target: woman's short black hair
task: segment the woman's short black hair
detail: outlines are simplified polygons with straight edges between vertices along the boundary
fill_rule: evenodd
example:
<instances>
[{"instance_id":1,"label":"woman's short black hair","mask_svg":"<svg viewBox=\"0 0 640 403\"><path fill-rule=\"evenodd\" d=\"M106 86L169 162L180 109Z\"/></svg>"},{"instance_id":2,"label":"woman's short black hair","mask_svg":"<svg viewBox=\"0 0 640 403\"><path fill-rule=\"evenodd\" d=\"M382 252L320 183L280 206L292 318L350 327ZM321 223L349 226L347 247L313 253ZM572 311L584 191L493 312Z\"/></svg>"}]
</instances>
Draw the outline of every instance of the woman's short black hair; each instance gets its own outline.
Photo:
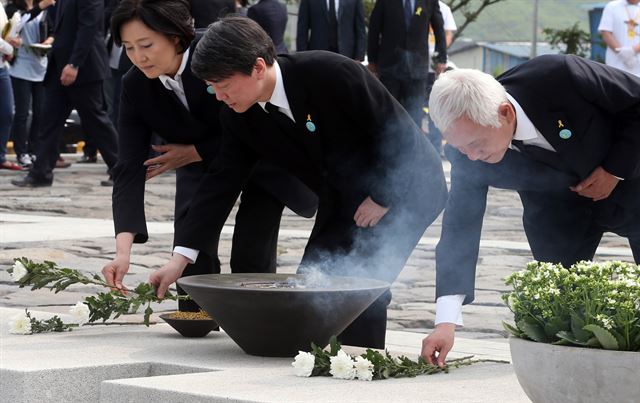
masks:
<instances>
[{"instance_id":1,"label":"woman's short black hair","mask_svg":"<svg viewBox=\"0 0 640 403\"><path fill-rule=\"evenodd\" d=\"M216 82L226 79L237 73L251 75L258 58L263 58L268 66L272 66L276 58L276 53L274 45L268 34L254 21L245 17L232 15L224 17L210 25L195 49L191 64L191 68L194 74L201 79Z\"/></svg>"},{"instance_id":2,"label":"woman's short black hair","mask_svg":"<svg viewBox=\"0 0 640 403\"><path fill-rule=\"evenodd\" d=\"M193 20L190 11L190 0L122 0L113 12L111 20L111 33L116 45L120 46L122 44L121 31L122 26L128 22L134 20L139 20L152 30L163 34L170 38L178 38L180 53L184 52L188 48L195 37L195 30Z\"/></svg>"}]
</instances>

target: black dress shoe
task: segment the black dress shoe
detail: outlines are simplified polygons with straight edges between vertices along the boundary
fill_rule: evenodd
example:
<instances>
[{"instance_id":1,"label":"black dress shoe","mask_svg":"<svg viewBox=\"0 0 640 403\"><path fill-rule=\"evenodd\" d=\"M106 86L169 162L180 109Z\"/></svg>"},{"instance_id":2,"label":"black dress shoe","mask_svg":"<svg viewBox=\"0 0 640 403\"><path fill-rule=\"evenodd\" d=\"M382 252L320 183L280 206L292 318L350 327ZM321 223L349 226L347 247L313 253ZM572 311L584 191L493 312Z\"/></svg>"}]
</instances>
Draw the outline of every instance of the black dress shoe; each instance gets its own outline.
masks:
<instances>
[{"instance_id":1,"label":"black dress shoe","mask_svg":"<svg viewBox=\"0 0 640 403\"><path fill-rule=\"evenodd\" d=\"M36 187L48 187L52 186L52 180L41 179L37 179L27 174L24 178L11 180L11 182L14 186L35 188Z\"/></svg>"},{"instance_id":2,"label":"black dress shoe","mask_svg":"<svg viewBox=\"0 0 640 403\"><path fill-rule=\"evenodd\" d=\"M110 177L106 180L102 180L100 183L101 186L108 187L113 187L114 185L113 179Z\"/></svg>"},{"instance_id":3,"label":"black dress shoe","mask_svg":"<svg viewBox=\"0 0 640 403\"><path fill-rule=\"evenodd\" d=\"M76 162L79 163L96 163L97 161L97 156L92 156L84 155Z\"/></svg>"}]
</instances>

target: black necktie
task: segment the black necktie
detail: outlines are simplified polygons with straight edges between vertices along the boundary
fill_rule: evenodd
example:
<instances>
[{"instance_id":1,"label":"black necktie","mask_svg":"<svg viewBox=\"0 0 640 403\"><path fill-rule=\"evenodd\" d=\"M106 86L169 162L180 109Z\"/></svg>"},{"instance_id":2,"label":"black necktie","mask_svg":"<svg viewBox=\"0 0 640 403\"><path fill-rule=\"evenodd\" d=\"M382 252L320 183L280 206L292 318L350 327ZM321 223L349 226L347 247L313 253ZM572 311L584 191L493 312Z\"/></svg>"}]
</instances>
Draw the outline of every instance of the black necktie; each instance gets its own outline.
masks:
<instances>
[{"instance_id":1,"label":"black necktie","mask_svg":"<svg viewBox=\"0 0 640 403\"><path fill-rule=\"evenodd\" d=\"M335 0L329 0L329 13L328 17L329 21L329 33L328 37L329 43L329 50L334 52L338 52L338 24L336 15Z\"/></svg>"},{"instance_id":2,"label":"black necktie","mask_svg":"<svg viewBox=\"0 0 640 403\"><path fill-rule=\"evenodd\" d=\"M561 170L565 167L565 165L562 160L558 153L533 145L526 145L523 141L519 140L512 140L512 144L517 147L522 154L527 156L536 161L541 162L556 169Z\"/></svg>"},{"instance_id":3,"label":"black necktie","mask_svg":"<svg viewBox=\"0 0 640 403\"><path fill-rule=\"evenodd\" d=\"M267 101L265 108L269 113L269 114L276 122L279 127L291 134L295 129L295 124L293 120L279 110L279 107Z\"/></svg>"}]
</instances>

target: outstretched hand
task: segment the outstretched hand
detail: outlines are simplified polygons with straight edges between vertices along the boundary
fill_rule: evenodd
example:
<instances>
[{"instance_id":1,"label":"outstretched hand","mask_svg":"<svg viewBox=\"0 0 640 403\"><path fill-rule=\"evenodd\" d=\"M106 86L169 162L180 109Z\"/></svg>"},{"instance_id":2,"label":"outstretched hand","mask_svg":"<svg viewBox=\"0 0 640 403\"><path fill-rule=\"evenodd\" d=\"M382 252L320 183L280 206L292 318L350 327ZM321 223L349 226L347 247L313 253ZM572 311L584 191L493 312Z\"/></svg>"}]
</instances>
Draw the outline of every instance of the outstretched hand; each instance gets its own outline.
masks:
<instances>
[{"instance_id":1,"label":"outstretched hand","mask_svg":"<svg viewBox=\"0 0 640 403\"><path fill-rule=\"evenodd\" d=\"M381 206L372 200L371 197L367 197L360 205L357 210L354 216L354 220L357 226L365 228L370 227L377 225L384 215L388 212L389 208Z\"/></svg>"},{"instance_id":2,"label":"outstretched hand","mask_svg":"<svg viewBox=\"0 0 640 403\"><path fill-rule=\"evenodd\" d=\"M194 162L202 161L202 159L198 153L194 145L176 144L168 144L164 145L152 145L153 150L162 154L160 156L146 160L143 165L147 166L146 181L169 170L178 168Z\"/></svg>"},{"instance_id":3,"label":"outstretched hand","mask_svg":"<svg viewBox=\"0 0 640 403\"><path fill-rule=\"evenodd\" d=\"M422 347L421 356L428 362L433 365L436 365L442 368L445 364L445 360L447 355L453 346L455 334L455 329L456 325L452 323L439 323L431 334L422 341Z\"/></svg>"},{"instance_id":4,"label":"outstretched hand","mask_svg":"<svg viewBox=\"0 0 640 403\"><path fill-rule=\"evenodd\" d=\"M156 295L159 299L163 299L170 285L180 278L189 261L187 258L175 252L172 257L166 265L152 273L149 278L149 282L155 286L156 290Z\"/></svg>"},{"instance_id":5,"label":"outstretched hand","mask_svg":"<svg viewBox=\"0 0 640 403\"><path fill-rule=\"evenodd\" d=\"M594 202L608 198L618 183L619 179L606 171L601 167L597 167L592 173L591 175L574 187L570 187L571 190L584 197L591 198Z\"/></svg>"},{"instance_id":6,"label":"outstretched hand","mask_svg":"<svg viewBox=\"0 0 640 403\"><path fill-rule=\"evenodd\" d=\"M123 280L128 271L130 263L129 259L122 257L117 257L109 263L103 267L102 272L106 282L110 286L126 295L127 293L127 288L123 284Z\"/></svg>"}]
</instances>

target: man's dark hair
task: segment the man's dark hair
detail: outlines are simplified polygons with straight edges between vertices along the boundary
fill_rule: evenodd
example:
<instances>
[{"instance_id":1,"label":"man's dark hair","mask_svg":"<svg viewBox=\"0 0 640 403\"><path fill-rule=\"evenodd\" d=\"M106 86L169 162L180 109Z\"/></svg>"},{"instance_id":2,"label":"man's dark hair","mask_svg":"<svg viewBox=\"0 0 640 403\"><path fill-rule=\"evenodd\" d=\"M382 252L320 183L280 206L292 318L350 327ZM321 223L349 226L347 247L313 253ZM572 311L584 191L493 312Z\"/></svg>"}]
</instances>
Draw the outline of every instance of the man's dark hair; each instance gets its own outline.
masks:
<instances>
[{"instance_id":1,"label":"man's dark hair","mask_svg":"<svg viewBox=\"0 0 640 403\"><path fill-rule=\"evenodd\" d=\"M122 26L128 22L134 20L139 20L152 30L163 34L169 38L178 38L179 42L179 53L184 52L189 46L195 37L195 31L193 23L193 19L190 13L190 0L122 0L113 12L111 20L111 33L115 44L119 46L122 44L121 31Z\"/></svg>"},{"instance_id":2,"label":"man's dark hair","mask_svg":"<svg viewBox=\"0 0 640 403\"><path fill-rule=\"evenodd\" d=\"M266 32L254 21L248 18L233 15L225 17L211 24L195 49L191 64L191 68L194 74L201 79L216 82L226 79L237 73L250 76L258 58L263 58L268 66L272 66L276 58L276 52L273 42Z\"/></svg>"}]
</instances>

